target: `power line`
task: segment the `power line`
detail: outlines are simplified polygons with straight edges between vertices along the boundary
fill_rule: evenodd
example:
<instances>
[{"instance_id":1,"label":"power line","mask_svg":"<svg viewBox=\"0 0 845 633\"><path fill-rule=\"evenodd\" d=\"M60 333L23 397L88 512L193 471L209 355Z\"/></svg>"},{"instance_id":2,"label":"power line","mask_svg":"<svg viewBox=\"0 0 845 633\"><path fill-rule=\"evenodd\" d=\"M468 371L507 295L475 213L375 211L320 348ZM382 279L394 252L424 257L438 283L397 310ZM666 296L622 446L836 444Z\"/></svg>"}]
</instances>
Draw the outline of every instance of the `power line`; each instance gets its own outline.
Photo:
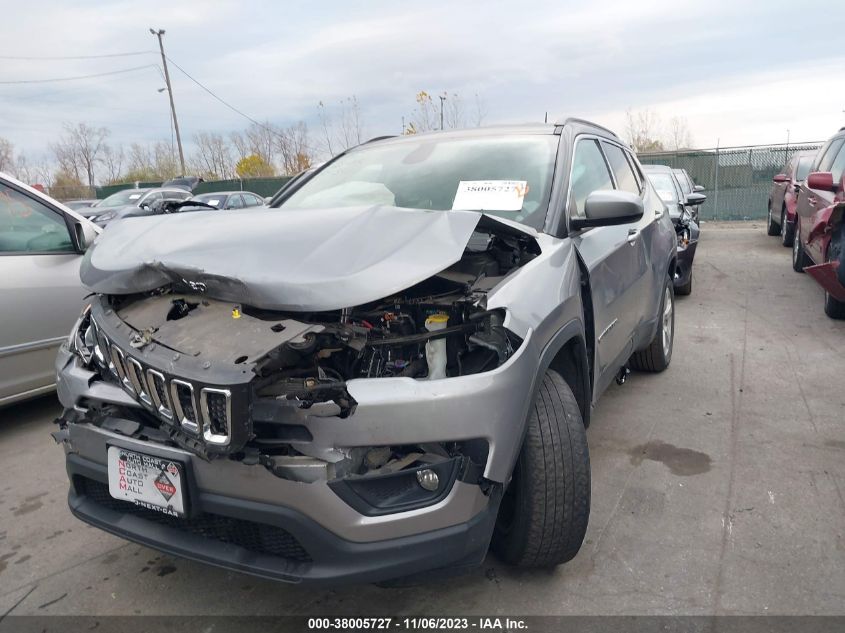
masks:
<instances>
[{"instance_id":1,"label":"power line","mask_svg":"<svg viewBox=\"0 0 845 633\"><path fill-rule=\"evenodd\" d=\"M139 51L135 52L130 52L106 54L94 55L68 56L12 56L0 55L0 59L15 60L30 60L34 61L43 60L73 60L92 59L111 58L133 56L155 53L155 51Z\"/></svg>"},{"instance_id":2,"label":"power line","mask_svg":"<svg viewBox=\"0 0 845 633\"><path fill-rule=\"evenodd\" d=\"M59 82L79 80L101 77L132 72L157 66L154 64L147 65L113 71L79 76L67 77L46 79L14 80L0 81L0 85L27 84L37 84Z\"/></svg>"},{"instance_id":3,"label":"power line","mask_svg":"<svg viewBox=\"0 0 845 633\"><path fill-rule=\"evenodd\" d=\"M198 86L214 98L231 110L258 126L270 132L275 135L279 135L277 131L270 128L246 114L220 97L192 76L167 55L167 60L171 63L187 77Z\"/></svg>"}]
</instances>

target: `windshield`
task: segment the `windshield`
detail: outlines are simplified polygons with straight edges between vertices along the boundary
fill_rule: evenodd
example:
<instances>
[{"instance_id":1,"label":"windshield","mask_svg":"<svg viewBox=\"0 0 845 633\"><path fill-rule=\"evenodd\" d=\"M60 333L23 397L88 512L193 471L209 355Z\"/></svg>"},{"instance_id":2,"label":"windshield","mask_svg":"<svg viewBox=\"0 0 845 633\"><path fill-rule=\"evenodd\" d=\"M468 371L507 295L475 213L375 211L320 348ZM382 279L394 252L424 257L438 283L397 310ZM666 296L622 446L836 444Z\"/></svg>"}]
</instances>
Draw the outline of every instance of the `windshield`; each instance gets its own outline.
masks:
<instances>
[{"instance_id":1,"label":"windshield","mask_svg":"<svg viewBox=\"0 0 845 633\"><path fill-rule=\"evenodd\" d=\"M669 203L677 203L678 200L676 191L671 174L666 173L647 173L646 175L663 201Z\"/></svg>"},{"instance_id":2,"label":"windshield","mask_svg":"<svg viewBox=\"0 0 845 633\"><path fill-rule=\"evenodd\" d=\"M795 181L805 181L810 171L811 166L813 161L814 156L806 156L804 157L800 157L798 163L796 170Z\"/></svg>"},{"instance_id":3,"label":"windshield","mask_svg":"<svg viewBox=\"0 0 845 633\"><path fill-rule=\"evenodd\" d=\"M683 193L686 194L693 192L689 182L686 176L682 171L678 170L674 170L679 185Z\"/></svg>"},{"instance_id":4,"label":"windshield","mask_svg":"<svg viewBox=\"0 0 845 633\"><path fill-rule=\"evenodd\" d=\"M136 205L146 192L144 191L128 189L115 193L101 201L97 206L100 207L114 207L130 205Z\"/></svg>"},{"instance_id":5,"label":"windshield","mask_svg":"<svg viewBox=\"0 0 845 633\"><path fill-rule=\"evenodd\" d=\"M385 205L409 208L441 210L462 209L481 210L539 228L544 224L559 137L554 135L503 135L498 137L450 138L424 137L417 139L407 138L397 142L362 147L338 158L316 174L281 205L290 208L316 208L367 205Z\"/></svg>"},{"instance_id":6,"label":"windshield","mask_svg":"<svg viewBox=\"0 0 845 633\"><path fill-rule=\"evenodd\" d=\"M205 194L201 195L193 196L192 200L198 201L219 208L225 200L227 196L224 194Z\"/></svg>"}]
</instances>

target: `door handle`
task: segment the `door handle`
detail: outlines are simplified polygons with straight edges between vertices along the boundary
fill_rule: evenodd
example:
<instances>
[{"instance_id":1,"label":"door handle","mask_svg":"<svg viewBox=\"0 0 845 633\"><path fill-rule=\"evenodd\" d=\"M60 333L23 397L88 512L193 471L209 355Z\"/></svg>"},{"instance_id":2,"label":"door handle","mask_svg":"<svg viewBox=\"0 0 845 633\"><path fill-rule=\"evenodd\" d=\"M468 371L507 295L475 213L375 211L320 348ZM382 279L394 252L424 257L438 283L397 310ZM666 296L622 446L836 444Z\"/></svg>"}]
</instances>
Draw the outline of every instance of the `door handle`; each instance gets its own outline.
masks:
<instances>
[{"instance_id":1,"label":"door handle","mask_svg":"<svg viewBox=\"0 0 845 633\"><path fill-rule=\"evenodd\" d=\"M658 218L662 218L663 214L663 210L661 209L659 209L655 211L655 217Z\"/></svg>"},{"instance_id":2,"label":"door handle","mask_svg":"<svg viewBox=\"0 0 845 633\"><path fill-rule=\"evenodd\" d=\"M634 245L639 235L640 231L639 229L629 229L627 238L627 242L631 245Z\"/></svg>"},{"instance_id":3,"label":"door handle","mask_svg":"<svg viewBox=\"0 0 845 633\"><path fill-rule=\"evenodd\" d=\"M807 201L808 201L809 204L814 205L816 204L817 200L815 197L808 197Z\"/></svg>"}]
</instances>

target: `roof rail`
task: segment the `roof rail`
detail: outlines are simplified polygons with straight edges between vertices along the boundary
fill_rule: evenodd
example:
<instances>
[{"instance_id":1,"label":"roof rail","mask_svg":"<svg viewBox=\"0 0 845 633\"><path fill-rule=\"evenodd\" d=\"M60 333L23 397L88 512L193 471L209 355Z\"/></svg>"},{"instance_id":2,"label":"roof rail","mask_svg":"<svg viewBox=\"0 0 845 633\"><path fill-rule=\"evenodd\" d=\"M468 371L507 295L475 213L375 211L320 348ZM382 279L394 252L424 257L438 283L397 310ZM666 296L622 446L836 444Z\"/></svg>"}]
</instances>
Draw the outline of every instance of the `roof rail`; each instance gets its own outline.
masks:
<instances>
[{"instance_id":1,"label":"roof rail","mask_svg":"<svg viewBox=\"0 0 845 633\"><path fill-rule=\"evenodd\" d=\"M605 131L614 137L619 138L617 134L613 131L603 126L588 120L576 117L568 117L562 121L556 121L555 125L563 126L572 123L578 123L587 125L601 129Z\"/></svg>"}]
</instances>

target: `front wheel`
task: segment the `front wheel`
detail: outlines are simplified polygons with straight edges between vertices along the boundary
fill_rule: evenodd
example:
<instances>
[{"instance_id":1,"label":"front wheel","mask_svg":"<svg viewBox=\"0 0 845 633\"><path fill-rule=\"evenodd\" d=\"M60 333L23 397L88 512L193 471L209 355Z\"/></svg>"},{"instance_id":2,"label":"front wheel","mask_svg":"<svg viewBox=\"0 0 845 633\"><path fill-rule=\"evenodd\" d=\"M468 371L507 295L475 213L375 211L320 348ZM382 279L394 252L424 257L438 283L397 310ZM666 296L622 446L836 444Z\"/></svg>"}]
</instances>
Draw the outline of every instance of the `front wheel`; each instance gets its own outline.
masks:
<instances>
[{"instance_id":1,"label":"front wheel","mask_svg":"<svg viewBox=\"0 0 845 633\"><path fill-rule=\"evenodd\" d=\"M776 236L780 234L783 225L779 226L776 225L773 220L771 203L770 201L768 205L767 222L767 236Z\"/></svg>"},{"instance_id":2,"label":"front wheel","mask_svg":"<svg viewBox=\"0 0 845 633\"><path fill-rule=\"evenodd\" d=\"M646 349L633 353L628 363L632 369L651 372L661 372L669 366L672 354L674 337L674 292L672 280L667 278L662 294L659 322L657 332Z\"/></svg>"},{"instance_id":3,"label":"front wheel","mask_svg":"<svg viewBox=\"0 0 845 633\"><path fill-rule=\"evenodd\" d=\"M826 315L830 318L840 320L845 318L845 302L838 301L825 290L825 297L824 310ZM832 261L831 250L829 247L825 262L828 263Z\"/></svg>"},{"instance_id":4,"label":"front wheel","mask_svg":"<svg viewBox=\"0 0 845 633\"><path fill-rule=\"evenodd\" d=\"M786 208L784 208L781 213L781 229L782 243L784 247L792 247L795 239L795 223L791 227L787 222Z\"/></svg>"},{"instance_id":5,"label":"front wheel","mask_svg":"<svg viewBox=\"0 0 845 633\"><path fill-rule=\"evenodd\" d=\"M801 224L796 216L795 229L795 234L792 249L792 267L795 272L803 273L805 267L809 264L807 256L803 248L801 237Z\"/></svg>"},{"instance_id":6,"label":"front wheel","mask_svg":"<svg viewBox=\"0 0 845 633\"><path fill-rule=\"evenodd\" d=\"M524 441L501 505L491 545L494 552L505 562L522 567L550 567L569 561L578 553L585 535L590 514L590 467L586 433L578 404L568 384L556 371L547 370L533 405Z\"/></svg>"}]
</instances>

